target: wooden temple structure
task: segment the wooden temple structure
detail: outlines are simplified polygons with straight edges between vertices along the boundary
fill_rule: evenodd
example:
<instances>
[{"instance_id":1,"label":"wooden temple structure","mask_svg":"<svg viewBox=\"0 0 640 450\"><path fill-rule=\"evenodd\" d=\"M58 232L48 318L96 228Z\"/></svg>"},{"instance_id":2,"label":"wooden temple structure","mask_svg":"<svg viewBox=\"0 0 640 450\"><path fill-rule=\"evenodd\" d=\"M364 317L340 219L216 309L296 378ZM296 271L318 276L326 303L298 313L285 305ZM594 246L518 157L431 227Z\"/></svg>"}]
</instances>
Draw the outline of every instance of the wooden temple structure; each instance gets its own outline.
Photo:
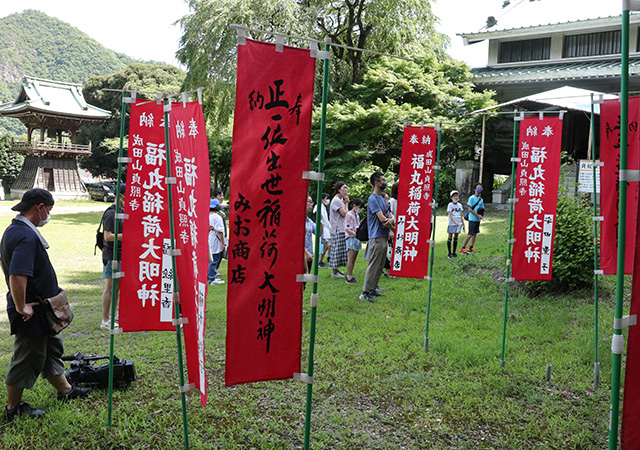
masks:
<instances>
[{"instance_id":1,"label":"wooden temple structure","mask_svg":"<svg viewBox=\"0 0 640 450\"><path fill-rule=\"evenodd\" d=\"M91 122L103 121L111 117L110 112L88 104L83 97L81 85L24 76L21 91L14 103L0 104L0 116L18 118L27 128L27 141L13 141L12 150L25 155L23 167L11 190L11 198L20 198L25 191L35 187L49 190L58 199L88 198L87 190L78 172L77 159L91 155L91 145L76 145L77 130L81 125Z\"/></svg>"}]
</instances>

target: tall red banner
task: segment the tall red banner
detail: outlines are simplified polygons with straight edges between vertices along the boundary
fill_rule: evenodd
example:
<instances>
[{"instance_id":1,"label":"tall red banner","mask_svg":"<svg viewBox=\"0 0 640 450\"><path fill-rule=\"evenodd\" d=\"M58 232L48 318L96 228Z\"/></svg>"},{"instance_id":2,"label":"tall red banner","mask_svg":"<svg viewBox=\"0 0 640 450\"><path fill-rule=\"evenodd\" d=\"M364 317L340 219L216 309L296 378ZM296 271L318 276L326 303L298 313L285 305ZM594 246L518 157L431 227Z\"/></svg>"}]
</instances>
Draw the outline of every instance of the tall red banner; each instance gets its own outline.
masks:
<instances>
[{"instance_id":1,"label":"tall red banner","mask_svg":"<svg viewBox=\"0 0 640 450\"><path fill-rule=\"evenodd\" d=\"M176 267L179 285L181 314L189 320L183 327L189 384L192 383L201 391L201 403L206 407L206 380L204 346L205 321L207 286L208 252L207 238L209 225L209 200L210 182L208 145L204 118L201 106L198 102L181 102L173 104L169 113L172 174L176 180L172 187L173 221L177 248L180 254L176 256Z\"/></svg>"},{"instance_id":2,"label":"tall red banner","mask_svg":"<svg viewBox=\"0 0 640 450\"><path fill-rule=\"evenodd\" d=\"M428 241L431 235L431 227L434 172L433 168L436 157L437 131L433 128L408 127L404 129L400 172L399 177L397 215L396 220L396 230L391 268L391 274L397 276L423 279L428 274L429 245Z\"/></svg>"},{"instance_id":3,"label":"tall red banner","mask_svg":"<svg viewBox=\"0 0 640 450\"><path fill-rule=\"evenodd\" d=\"M621 438L621 450L633 450L640 449L640 384L638 380L640 376L640 325L637 324L629 327L628 332L626 360L626 369L624 381ZM636 247L634 260L631 302L629 315L639 317L640 313L640 251ZM637 235L640 231L640 224L637 223L635 227L630 230L632 234ZM636 208L640 208L640 201L636 203ZM640 240L636 240L636 246L640 244Z\"/></svg>"},{"instance_id":4,"label":"tall red banner","mask_svg":"<svg viewBox=\"0 0 640 450\"><path fill-rule=\"evenodd\" d=\"M619 207L620 136L620 101L616 100L606 100L600 106L600 121L601 125L600 140L600 158L604 165L601 169L601 213L604 219L601 225L600 254L600 265L604 274L617 274L617 254ZM626 237L625 274L632 274L636 237L636 233L631 231L636 229L638 196L638 183L629 183L627 191ZM628 118L628 146L627 169L639 169L639 142L640 136L638 130L640 111L640 97L633 97L629 99Z\"/></svg>"},{"instance_id":5,"label":"tall red banner","mask_svg":"<svg viewBox=\"0 0 640 450\"><path fill-rule=\"evenodd\" d=\"M296 281L296 275L303 273L305 216L308 182L302 178L309 165L309 147L315 66L315 59L310 56L310 51L285 46L279 52L275 45L246 39L246 44L238 46L237 88L234 123L230 200L229 243L226 358L225 380L227 385L274 379L292 378L294 373L300 371L302 316L302 284Z\"/></svg>"},{"instance_id":6,"label":"tall red banner","mask_svg":"<svg viewBox=\"0 0 640 450\"><path fill-rule=\"evenodd\" d=\"M124 212L128 215L123 227L122 254L122 276L120 290L120 325L124 331L155 331L175 330L173 323L173 291L172 287L173 273L171 256L168 251L170 246L166 159L163 104L141 101L131 106L130 116L128 156L132 159L127 167L126 196Z\"/></svg>"},{"instance_id":7,"label":"tall red banner","mask_svg":"<svg viewBox=\"0 0 640 450\"><path fill-rule=\"evenodd\" d=\"M552 275L552 264L557 206L562 134L562 121L559 117L524 118L520 123L519 158L516 180L516 193L517 201L515 205L514 220L513 277L517 280L550 280Z\"/></svg>"}]
</instances>

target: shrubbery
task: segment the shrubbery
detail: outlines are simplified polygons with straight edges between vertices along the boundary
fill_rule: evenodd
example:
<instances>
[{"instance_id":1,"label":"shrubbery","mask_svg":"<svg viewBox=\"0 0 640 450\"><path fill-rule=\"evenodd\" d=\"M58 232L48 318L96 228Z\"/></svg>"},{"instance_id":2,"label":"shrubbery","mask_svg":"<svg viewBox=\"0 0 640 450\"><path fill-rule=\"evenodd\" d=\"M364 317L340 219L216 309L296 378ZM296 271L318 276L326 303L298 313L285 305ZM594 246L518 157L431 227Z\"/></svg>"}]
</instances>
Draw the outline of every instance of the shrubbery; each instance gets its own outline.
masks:
<instances>
[{"instance_id":1,"label":"shrubbery","mask_svg":"<svg viewBox=\"0 0 640 450\"><path fill-rule=\"evenodd\" d=\"M531 294L539 294L544 292L555 293L560 293L578 289L593 288L593 275L593 207L590 201L575 196L569 197L569 189L563 188L561 180L558 203L553 256L552 279L548 281L530 281L525 283L525 289Z\"/></svg>"}]
</instances>

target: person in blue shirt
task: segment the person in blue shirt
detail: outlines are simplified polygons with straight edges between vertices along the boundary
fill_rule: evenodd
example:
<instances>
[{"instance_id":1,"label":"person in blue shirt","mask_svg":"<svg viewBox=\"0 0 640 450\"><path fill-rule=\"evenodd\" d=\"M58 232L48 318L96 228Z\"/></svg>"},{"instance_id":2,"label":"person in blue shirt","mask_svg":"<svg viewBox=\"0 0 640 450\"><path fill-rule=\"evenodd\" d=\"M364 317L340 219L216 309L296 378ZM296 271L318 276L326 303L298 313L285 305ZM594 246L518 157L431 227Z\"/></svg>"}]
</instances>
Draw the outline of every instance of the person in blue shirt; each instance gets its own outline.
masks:
<instances>
[{"instance_id":1,"label":"person in blue shirt","mask_svg":"<svg viewBox=\"0 0 640 450\"><path fill-rule=\"evenodd\" d=\"M374 188L373 192L370 196L367 203L368 247L369 262L366 270L363 288L363 290L359 298L364 301L375 302L375 297L384 295L379 292L378 283L382 273L386 259L387 247L387 241L390 231L395 231L395 218L387 206L387 202L383 196L383 192L387 185L384 175L380 172L375 172L370 176L370 181Z\"/></svg>"},{"instance_id":2,"label":"person in blue shirt","mask_svg":"<svg viewBox=\"0 0 640 450\"><path fill-rule=\"evenodd\" d=\"M480 221L483 220L484 210L484 203L481 194L483 190L482 184L478 183L475 187L474 195L470 197L467 206L469 213L469 227L468 234L463 243L460 253L466 255L475 252L474 247L477 234L480 232ZM468 250L466 247L468 243L470 244Z\"/></svg>"}]
</instances>

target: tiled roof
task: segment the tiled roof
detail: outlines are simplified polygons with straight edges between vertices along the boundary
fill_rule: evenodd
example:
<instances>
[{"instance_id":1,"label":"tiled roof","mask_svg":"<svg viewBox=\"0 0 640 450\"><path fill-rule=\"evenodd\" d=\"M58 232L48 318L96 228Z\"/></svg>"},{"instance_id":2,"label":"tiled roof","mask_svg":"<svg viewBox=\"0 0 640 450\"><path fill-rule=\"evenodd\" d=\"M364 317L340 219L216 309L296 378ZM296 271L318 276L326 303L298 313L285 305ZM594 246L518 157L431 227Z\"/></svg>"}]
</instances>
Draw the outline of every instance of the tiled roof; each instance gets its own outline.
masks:
<instances>
[{"instance_id":1,"label":"tiled roof","mask_svg":"<svg viewBox=\"0 0 640 450\"><path fill-rule=\"evenodd\" d=\"M597 60L573 62L560 62L544 64L498 66L471 69L476 84L492 83L519 83L535 81L565 80L578 79L612 78L619 77L621 70L621 59L608 59L604 60ZM631 76L640 75L640 57L629 58L629 70Z\"/></svg>"},{"instance_id":2,"label":"tiled roof","mask_svg":"<svg viewBox=\"0 0 640 450\"><path fill-rule=\"evenodd\" d=\"M31 111L51 115L60 115L89 120L105 120L112 116L110 112L89 104L84 99L81 85L42 79L33 77L25 76L21 92L15 102L0 104L0 115L12 116Z\"/></svg>"}]
</instances>

